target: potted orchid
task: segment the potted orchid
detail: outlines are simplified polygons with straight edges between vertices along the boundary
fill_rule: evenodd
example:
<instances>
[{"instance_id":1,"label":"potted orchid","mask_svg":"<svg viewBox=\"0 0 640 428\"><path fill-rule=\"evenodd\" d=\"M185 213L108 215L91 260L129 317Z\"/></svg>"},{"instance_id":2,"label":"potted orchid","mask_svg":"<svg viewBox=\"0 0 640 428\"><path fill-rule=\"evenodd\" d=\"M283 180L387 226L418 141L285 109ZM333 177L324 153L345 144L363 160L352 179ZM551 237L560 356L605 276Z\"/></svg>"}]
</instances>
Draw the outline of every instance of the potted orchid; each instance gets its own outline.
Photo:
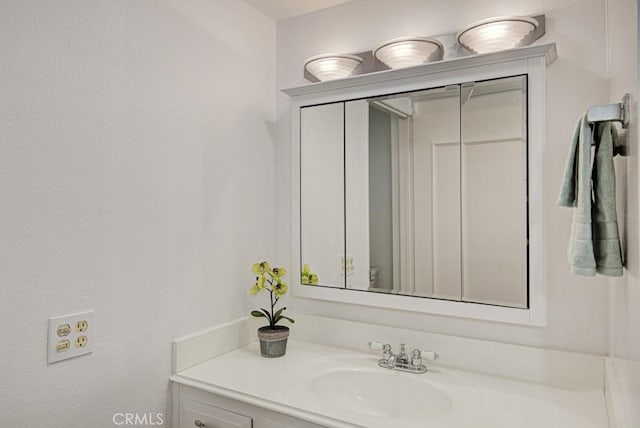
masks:
<instances>
[{"instance_id":1,"label":"potted orchid","mask_svg":"<svg viewBox=\"0 0 640 428\"><path fill-rule=\"evenodd\" d=\"M277 267L271 268L267 262L263 262L252 264L252 271L256 276L256 282L251 287L249 291L251 295L256 295L265 290L269 292L270 302L270 309L260 308L260 310L255 310L251 311L251 316L259 318L266 318L269 323L269 325L258 328L258 337L260 342L261 356L270 358L283 356L286 351L287 339L289 335L289 327L276 324L282 320L286 320L294 324L293 319L283 315L286 307L275 310L276 305L282 296L286 294L288 287L283 278L286 273L286 269Z\"/></svg>"}]
</instances>

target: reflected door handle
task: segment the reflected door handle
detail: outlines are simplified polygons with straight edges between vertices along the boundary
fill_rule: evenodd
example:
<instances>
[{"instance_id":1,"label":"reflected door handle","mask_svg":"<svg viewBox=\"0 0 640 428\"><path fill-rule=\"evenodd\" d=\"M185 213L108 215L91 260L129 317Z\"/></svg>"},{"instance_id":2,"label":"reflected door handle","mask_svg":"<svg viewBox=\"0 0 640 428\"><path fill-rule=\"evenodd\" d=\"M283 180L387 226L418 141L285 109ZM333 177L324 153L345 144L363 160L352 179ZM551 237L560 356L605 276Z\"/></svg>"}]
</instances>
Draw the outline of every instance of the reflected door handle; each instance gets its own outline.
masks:
<instances>
[{"instance_id":1,"label":"reflected door handle","mask_svg":"<svg viewBox=\"0 0 640 428\"><path fill-rule=\"evenodd\" d=\"M194 423L195 426L199 428L206 428L205 424L199 420L195 420Z\"/></svg>"}]
</instances>

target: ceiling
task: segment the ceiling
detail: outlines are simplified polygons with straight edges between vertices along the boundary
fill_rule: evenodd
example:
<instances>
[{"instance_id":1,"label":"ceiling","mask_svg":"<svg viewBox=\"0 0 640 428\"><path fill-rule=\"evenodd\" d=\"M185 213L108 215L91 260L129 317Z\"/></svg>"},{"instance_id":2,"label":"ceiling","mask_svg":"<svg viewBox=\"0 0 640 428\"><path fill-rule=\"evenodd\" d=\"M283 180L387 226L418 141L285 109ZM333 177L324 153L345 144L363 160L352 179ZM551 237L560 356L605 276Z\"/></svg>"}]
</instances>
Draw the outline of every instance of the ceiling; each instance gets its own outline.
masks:
<instances>
[{"instance_id":1,"label":"ceiling","mask_svg":"<svg viewBox=\"0 0 640 428\"><path fill-rule=\"evenodd\" d=\"M309 13L351 1L352 0L243 0L247 3L266 15L276 20L281 20L292 17Z\"/></svg>"}]
</instances>

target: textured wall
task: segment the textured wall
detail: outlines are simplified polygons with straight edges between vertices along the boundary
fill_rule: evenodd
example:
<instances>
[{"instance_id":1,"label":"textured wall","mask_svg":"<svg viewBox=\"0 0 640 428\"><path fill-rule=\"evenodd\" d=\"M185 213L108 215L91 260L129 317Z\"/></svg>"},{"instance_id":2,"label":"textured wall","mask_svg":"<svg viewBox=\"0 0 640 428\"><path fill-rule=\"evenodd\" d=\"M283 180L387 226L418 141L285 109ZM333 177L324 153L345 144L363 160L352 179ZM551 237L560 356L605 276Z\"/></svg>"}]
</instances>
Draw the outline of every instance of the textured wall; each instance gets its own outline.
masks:
<instances>
[{"instance_id":1,"label":"textured wall","mask_svg":"<svg viewBox=\"0 0 640 428\"><path fill-rule=\"evenodd\" d=\"M61 0L57 1L3 0L0 6L0 276L0 426L9 428L26 425L51 428L112 427L113 412L166 413L171 339L246 314L251 261L272 255L274 211L273 151L275 23L239 0ZM46 366L46 329L47 317L94 308L95 352L91 355Z\"/></svg>"},{"instance_id":2,"label":"textured wall","mask_svg":"<svg viewBox=\"0 0 640 428\"><path fill-rule=\"evenodd\" d=\"M324 11L278 22L277 29L277 87L281 89L304 83L302 69L306 57L325 52L357 52L373 48L384 40L404 35L451 33L476 20L492 16L547 13L547 35L538 43L557 42L559 59L548 68L545 194L545 213L547 246L546 259L549 278L548 303L548 327L535 328L426 315L308 300L295 300L295 309L299 311L453 334L604 355L608 348L608 300L607 280L602 277L584 278L570 275L566 259L566 250L570 230L571 210L555 206L555 202L571 136L577 118L591 105L609 102L606 65L605 0L545 0L533 2L526 0L491 0L487 1L455 0L445 2L433 0L356 0ZM289 98L281 94L277 96L278 132L278 157L281 167L275 180L280 200L284 199L290 190L289 171ZM278 224L278 236L289 235L289 220L282 215ZM287 248L278 248L281 254L287 253Z\"/></svg>"}]
</instances>

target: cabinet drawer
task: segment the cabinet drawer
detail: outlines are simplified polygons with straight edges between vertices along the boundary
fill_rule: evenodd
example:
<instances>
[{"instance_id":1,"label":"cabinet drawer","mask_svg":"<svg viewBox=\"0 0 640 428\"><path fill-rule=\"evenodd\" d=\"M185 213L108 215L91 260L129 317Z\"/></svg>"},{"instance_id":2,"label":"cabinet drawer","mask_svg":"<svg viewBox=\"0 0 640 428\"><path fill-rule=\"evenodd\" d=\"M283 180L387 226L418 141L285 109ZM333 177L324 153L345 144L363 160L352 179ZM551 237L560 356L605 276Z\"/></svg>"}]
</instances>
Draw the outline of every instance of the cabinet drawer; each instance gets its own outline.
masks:
<instances>
[{"instance_id":1,"label":"cabinet drawer","mask_svg":"<svg viewBox=\"0 0 640 428\"><path fill-rule=\"evenodd\" d=\"M180 411L179 428L252 428L252 418L199 402L186 399L182 399L180 403Z\"/></svg>"}]
</instances>

